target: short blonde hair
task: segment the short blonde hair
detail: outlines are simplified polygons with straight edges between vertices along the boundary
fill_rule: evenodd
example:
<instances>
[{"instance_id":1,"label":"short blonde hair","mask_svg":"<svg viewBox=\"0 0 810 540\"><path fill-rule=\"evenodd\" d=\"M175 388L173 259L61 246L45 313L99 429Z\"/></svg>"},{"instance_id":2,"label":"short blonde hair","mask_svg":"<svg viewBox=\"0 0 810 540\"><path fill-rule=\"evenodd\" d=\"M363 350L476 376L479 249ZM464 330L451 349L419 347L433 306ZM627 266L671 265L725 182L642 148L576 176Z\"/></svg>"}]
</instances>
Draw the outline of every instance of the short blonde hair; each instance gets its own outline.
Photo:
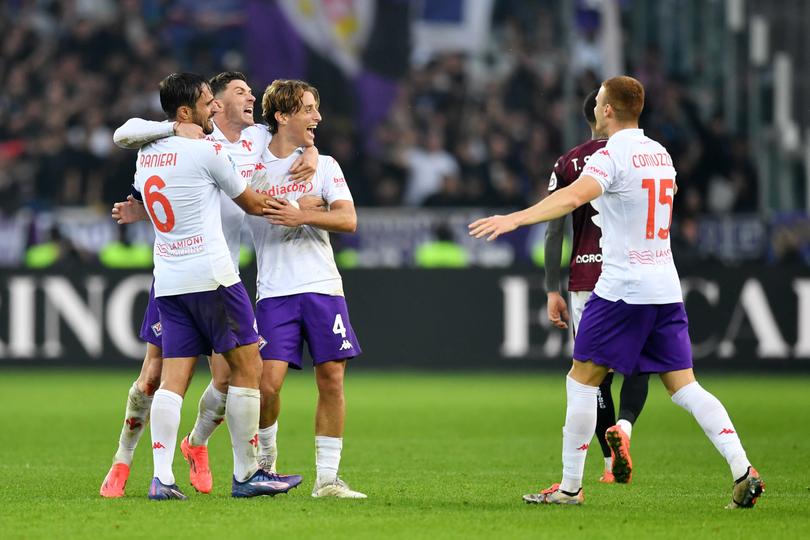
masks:
<instances>
[{"instance_id":1,"label":"short blonde hair","mask_svg":"<svg viewBox=\"0 0 810 540\"><path fill-rule=\"evenodd\" d=\"M617 120L624 121L629 121L638 120L644 107L645 94L643 85L637 79L627 76L618 76L606 80L601 84L605 89L605 100L606 104L610 104L616 115Z\"/></svg>"},{"instance_id":2,"label":"short blonde hair","mask_svg":"<svg viewBox=\"0 0 810 540\"><path fill-rule=\"evenodd\" d=\"M310 91L319 105L319 94L316 88L305 81L276 79L266 88L262 97L262 117L268 125L271 133L275 134L278 130L278 123L274 117L277 111L283 114L294 114L299 111L302 106L304 92Z\"/></svg>"}]
</instances>

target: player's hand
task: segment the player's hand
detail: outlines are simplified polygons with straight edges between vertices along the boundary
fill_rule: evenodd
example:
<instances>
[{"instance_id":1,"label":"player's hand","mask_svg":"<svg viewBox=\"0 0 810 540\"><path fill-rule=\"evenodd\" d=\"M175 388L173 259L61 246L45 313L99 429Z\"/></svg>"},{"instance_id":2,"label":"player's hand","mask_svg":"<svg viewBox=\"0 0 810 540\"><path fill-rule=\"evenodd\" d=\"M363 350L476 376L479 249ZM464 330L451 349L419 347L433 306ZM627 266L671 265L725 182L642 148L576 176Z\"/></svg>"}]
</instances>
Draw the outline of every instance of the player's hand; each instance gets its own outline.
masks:
<instances>
[{"instance_id":1,"label":"player's hand","mask_svg":"<svg viewBox=\"0 0 810 540\"><path fill-rule=\"evenodd\" d=\"M130 194L125 202L118 202L113 205L111 216L118 224L128 224L143 220L148 220L148 215L143 205Z\"/></svg>"},{"instance_id":2,"label":"player's hand","mask_svg":"<svg viewBox=\"0 0 810 540\"><path fill-rule=\"evenodd\" d=\"M569 313L567 308L567 304L559 292L549 292L547 295L547 311L549 320L556 328L567 329L568 327L567 322L569 319Z\"/></svg>"},{"instance_id":3,"label":"player's hand","mask_svg":"<svg viewBox=\"0 0 810 540\"><path fill-rule=\"evenodd\" d=\"M320 197L312 195L300 197L297 201L301 210L308 211L328 211L328 208L326 200Z\"/></svg>"},{"instance_id":4,"label":"player's hand","mask_svg":"<svg viewBox=\"0 0 810 540\"><path fill-rule=\"evenodd\" d=\"M202 127L196 124L188 122L176 122L174 129L176 135L181 137L193 139L203 139L205 135Z\"/></svg>"},{"instance_id":5,"label":"player's hand","mask_svg":"<svg viewBox=\"0 0 810 540\"><path fill-rule=\"evenodd\" d=\"M277 225L281 225L289 227L296 227L304 223L304 213L301 209L297 208L284 199L267 199L263 213L270 223Z\"/></svg>"},{"instance_id":6,"label":"player's hand","mask_svg":"<svg viewBox=\"0 0 810 540\"><path fill-rule=\"evenodd\" d=\"M480 219L468 225L469 233L472 236L479 239L487 236L486 240L491 242L500 236L509 232L513 231L518 228L517 218L511 214L506 216L496 215Z\"/></svg>"},{"instance_id":7,"label":"player's hand","mask_svg":"<svg viewBox=\"0 0 810 540\"><path fill-rule=\"evenodd\" d=\"M291 176L291 180L296 183L305 183L311 181L314 176L317 167L319 154L316 148L313 146L307 148L301 156L294 162L289 170Z\"/></svg>"}]
</instances>

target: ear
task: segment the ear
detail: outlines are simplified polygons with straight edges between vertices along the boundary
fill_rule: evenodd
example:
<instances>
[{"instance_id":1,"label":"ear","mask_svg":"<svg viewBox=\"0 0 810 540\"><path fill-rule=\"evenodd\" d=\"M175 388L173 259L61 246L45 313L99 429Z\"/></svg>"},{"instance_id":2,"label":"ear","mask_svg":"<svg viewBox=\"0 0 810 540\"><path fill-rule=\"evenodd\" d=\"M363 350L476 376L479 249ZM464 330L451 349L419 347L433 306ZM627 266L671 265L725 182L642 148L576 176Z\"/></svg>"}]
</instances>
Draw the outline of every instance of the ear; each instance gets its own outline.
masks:
<instances>
[{"instance_id":1,"label":"ear","mask_svg":"<svg viewBox=\"0 0 810 540\"><path fill-rule=\"evenodd\" d=\"M288 121L288 115L284 114L279 111L274 112L274 117L276 121L277 125L281 126L282 125L286 125Z\"/></svg>"},{"instance_id":2,"label":"ear","mask_svg":"<svg viewBox=\"0 0 810 540\"><path fill-rule=\"evenodd\" d=\"M184 105L179 107L178 107L176 116L179 121L183 122L187 122L191 120L193 115L192 108Z\"/></svg>"}]
</instances>

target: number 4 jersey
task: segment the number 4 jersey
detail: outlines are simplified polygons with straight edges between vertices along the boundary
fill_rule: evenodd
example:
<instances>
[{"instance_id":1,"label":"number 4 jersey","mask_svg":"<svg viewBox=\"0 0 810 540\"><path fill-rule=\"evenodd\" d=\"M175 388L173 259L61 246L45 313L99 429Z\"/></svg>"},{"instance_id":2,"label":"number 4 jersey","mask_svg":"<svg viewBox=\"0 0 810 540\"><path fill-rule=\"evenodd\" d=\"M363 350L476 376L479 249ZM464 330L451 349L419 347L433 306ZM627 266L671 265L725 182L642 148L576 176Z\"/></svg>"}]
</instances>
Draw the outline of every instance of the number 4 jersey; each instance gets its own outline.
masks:
<instances>
[{"instance_id":1,"label":"number 4 jersey","mask_svg":"<svg viewBox=\"0 0 810 540\"><path fill-rule=\"evenodd\" d=\"M155 230L154 259L155 297L213 290L239 282L222 229L220 203L220 191L234 199L246 189L248 182L238 174L235 163L220 143L182 138L177 136L157 140L142 147L138 154L134 186L140 193Z\"/></svg>"},{"instance_id":2,"label":"number 4 jersey","mask_svg":"<svg viewBox=\"0 0 810 540\"><path fill-rule=\"evenodd\" d=\"M670 246L669 229L671 224L676 173L670 155L662 145L646 136L641 129L624 129L610 137L606 146L592 155L581 174L595 178L602 188L604 194L592 202L601 216L603 261L601 274L593 291L599 296L610 301L622 300L629 304L663 304L683 302L682 293Z\"/></svg>"}]
</instances>

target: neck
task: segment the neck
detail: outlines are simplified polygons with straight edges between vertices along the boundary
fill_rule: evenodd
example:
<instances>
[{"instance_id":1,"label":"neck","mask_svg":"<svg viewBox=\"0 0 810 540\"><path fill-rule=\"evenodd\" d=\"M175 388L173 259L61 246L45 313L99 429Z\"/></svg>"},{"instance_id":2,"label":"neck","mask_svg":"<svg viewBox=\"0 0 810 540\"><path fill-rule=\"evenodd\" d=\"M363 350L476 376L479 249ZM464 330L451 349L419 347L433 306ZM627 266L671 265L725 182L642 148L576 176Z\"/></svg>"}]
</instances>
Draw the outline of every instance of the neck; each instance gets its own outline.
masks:
<instances>
[{"instance_id":1,"label":"neck","mask_svg":"<svg viewBox=\"0 0 810 540\"><path fill-rule=\"evenodd\" d=\"M286 137L286 133L279 132L274 134L268 148L273 155L279 158L285 158L294 152L300 146Z\"/></svg>"},{"instance_id":2,"label":"neck","mask_svg":"<svg viewBox=\"0 0 810 540\"><path fill-rule=\"evenodd\" d=\"M236 122L230 121L224 116L215 115L214 120L216 125L228 141L232 143L236 142L240 139L242 130L246 127L242 122Z\"/></svg>"},{"instance_id":3,"label":"neck","mask_svg":"<svg viewBox=\"0 0 810 540\"><path fill-rule=\"evenodd\" d=\"M595 140L608 138L603 134L604 133L598 132L592 128L591 131L591 140Z\"/></svg>"},{"instance_id":4,"label":"neck","mask_svg":"<svg viewBox=\"0 0 810 540\"><path fill-rule=\"evenodd\" d=\"M608 138L611 137L618 132L627 129L638 129L638 121L629 121L627 122L618 122L614 124L607 127L607 134Z\"/></svg>"}]
</instances>

